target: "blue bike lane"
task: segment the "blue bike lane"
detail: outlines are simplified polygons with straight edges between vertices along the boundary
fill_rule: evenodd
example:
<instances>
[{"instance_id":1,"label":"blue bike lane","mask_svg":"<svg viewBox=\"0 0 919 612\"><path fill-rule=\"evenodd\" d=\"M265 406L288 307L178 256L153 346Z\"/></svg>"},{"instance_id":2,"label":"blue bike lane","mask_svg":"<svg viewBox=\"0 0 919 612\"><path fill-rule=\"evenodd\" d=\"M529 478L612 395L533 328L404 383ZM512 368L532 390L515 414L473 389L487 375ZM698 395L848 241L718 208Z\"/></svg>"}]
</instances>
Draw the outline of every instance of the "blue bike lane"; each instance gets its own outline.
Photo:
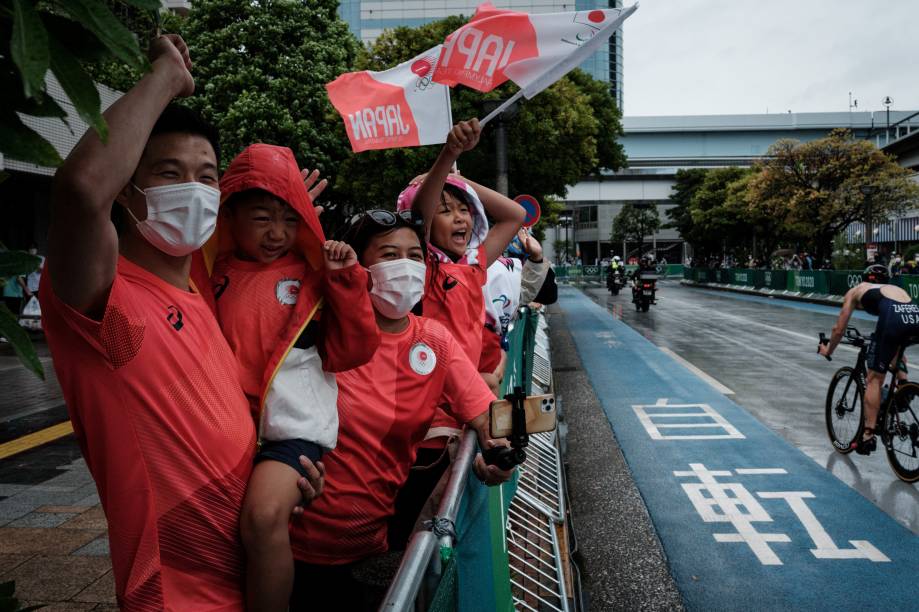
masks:
<instances>
[{"instance_id":1,"label":"blue bike lane","mask_svg":"<svg viewBox=\"0 0 919 612\"><path fill-rule=\"evenodd\" d=\"M659 349L574 288L561 288L559 302L586 373L611 425L664 548L674 578L689 610L814 610L872 608L919 609L919 538Z\"/></svg>"}]
</instances>

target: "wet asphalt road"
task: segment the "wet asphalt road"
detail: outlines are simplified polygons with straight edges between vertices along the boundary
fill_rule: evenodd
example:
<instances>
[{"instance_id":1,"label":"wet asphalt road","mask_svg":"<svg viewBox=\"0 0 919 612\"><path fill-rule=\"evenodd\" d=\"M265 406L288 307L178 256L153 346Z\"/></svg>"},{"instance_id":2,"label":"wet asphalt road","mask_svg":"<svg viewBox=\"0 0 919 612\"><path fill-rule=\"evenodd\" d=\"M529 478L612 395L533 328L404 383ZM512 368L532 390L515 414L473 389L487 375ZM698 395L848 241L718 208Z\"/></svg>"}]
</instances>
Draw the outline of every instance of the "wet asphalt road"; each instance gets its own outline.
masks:
<instances>
[{"instance_id":1,"label":"wet asphalt road","mask_svg":"<svg viewBox=\"0 0 919 612\"><path fill-rule=\"evenodd\" d=\"M776 304L747 300L737 294L685 287L673 280L660 284L657 304L647 313L636 312L629 293L612 296L603 288L584 288L585 293L658 346L669 350L715 379L734 393L729 397L814 460L915 533L919 535L919 485L900 482L890 469L883 449L866 458L855 454L841 455L833 450L825 429L825 396L832 375L840 366L854 365L857 352L849 347L839 347L831 363L816 354L818 332L829 332L836 315L806 310L786 301ZM854 319L851 323L866 335L874 330L874 322ZM914 347L906 353L911 364L919 363L919 347Z\"/></svg>"}]
</instances>

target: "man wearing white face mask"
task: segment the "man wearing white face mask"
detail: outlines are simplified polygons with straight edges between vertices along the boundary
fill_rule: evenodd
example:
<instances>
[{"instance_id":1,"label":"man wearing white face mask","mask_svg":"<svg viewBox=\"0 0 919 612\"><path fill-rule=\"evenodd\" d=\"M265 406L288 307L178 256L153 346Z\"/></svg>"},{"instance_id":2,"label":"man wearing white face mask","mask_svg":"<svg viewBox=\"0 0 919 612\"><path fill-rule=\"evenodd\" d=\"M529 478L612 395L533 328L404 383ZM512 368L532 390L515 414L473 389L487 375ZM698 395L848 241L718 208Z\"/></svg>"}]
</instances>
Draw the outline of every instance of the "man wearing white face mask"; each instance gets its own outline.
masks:
<instances>
[{"instance_id":1,"label":"man wearing white face mask","mask_svg":"<svg viewBox=\"0 0 919 612\"><path fill-rule=\"evenodd\" d=\"M80 446L96 482L109 527L109 540L119 606L124 609L242 610L242 556L238 532L238 518L255 448L255 432L237 376L235 361L205 299L189 282L190 256L213 232L219 196L217 181L218 152L215 131L189 110L168 106L173 97L190 95L195 88L186 44L177 35L158 37L150 46L151 71L104 113L109 131L106 144L90 129L57 172L54 183L48 257L40 288L43 321L56 370ZM311 495L314 487L304 479L300 487ZM110 219L120 217L120 232ZM318 471L313 482L321 487Z\"/></svg>"}]
</instances>

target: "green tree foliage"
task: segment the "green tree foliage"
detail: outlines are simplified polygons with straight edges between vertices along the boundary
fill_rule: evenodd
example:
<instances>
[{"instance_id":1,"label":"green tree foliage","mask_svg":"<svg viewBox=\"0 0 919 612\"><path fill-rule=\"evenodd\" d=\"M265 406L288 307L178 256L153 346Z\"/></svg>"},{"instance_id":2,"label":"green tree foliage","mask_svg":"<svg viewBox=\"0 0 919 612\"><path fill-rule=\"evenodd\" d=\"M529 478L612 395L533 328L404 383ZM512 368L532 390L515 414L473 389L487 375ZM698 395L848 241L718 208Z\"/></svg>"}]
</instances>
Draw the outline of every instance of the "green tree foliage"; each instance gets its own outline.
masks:
<instances>
[{"instance_id":1,"label":"green tree foliage","mask_svg":"<svg viewBox=\"0 0 919 612\"><path fill-rule=\"evenodd\" d=\"M159 33L180 33L184 17L168 11L156 11L142 10L137 7L123 4L116 0L105 0L106 4L136 38L142 52L146 53L149 43ZM100 61L84 65L87 72L95 81L118 91L125 92L132 88L143 75L145 68L123 62L116 57L111 57Z\"/></svg>"},{"instance_id":2,"label":"green tree foliage","mask_svg":"<svg viewBox=\"0 0 919 612\"><path fill-rule=\"evenodd\" d=\"M833 241L852 222L865 220L869 210L874 223L886 220L889 216L919 204L919 188L908 179L909 172L867 140L855 140L847 130L834 130L828 137L805 143L780 139L770 148L768 156L752 168L695 169L678 172L671 199L678 205L669 211L670 223L694 248L696 255L703 258L726 250L742 260L754 248L758 256L766 256L779 246L804 248L813 253L819 261L824 261L834 252ZM864 195L866 186L872 195Z\"/></svg>"},{"instance_id":3,"label":"green tree foliage","mask_svg":"<svg viewBox=\"0 0 919 612\"><path fill-rule=\"evenodd\" d=\"M770 148L769 156L757 166L758 174L750 183L749 200L774 218L783 219L789 236L810 245L820 261L830 255L833 238L855 220L864 221L870 207L872 221L876 222L919 203L919 187L908 179L909 172L868 141L854 139L848 130L834 130L828 137L805 143L781 139ZM867 185L875 191L871 196L866 196L861 189Z\"/></svg>"},{"instance_id":4,"label":"green tree foliage","mask_svg":"<svg viewBox=\"0 0 919 612\"><path fill-rule=\"evenodd\" d=\"M670 199L675 205L667 210L666 214L669 220L663 227L677 230L679 234L687 240L693 242L689 237L693 228L693 221L690 207L693 196L704 180L707 170L703 169L681 169L677 171Z\"/></svg>"},{"instance_id":5,"label":"green tree foliage","mask_svg":"<svg viewBox=\"0 0 919 612\"><path fill-rule=\"evenodd\" d=\"M750 246L751 225L748 219L744 198L746 183L750 170L736 167L729 167L710 170L705 173L704 178L692 197L690 203L690 214L692 219L691 242L700 255L708 255L721 252L725 248L730 251Z\"/></svg>"},{"instance_id":6,"label":"green tree foliage","mask_svg":"<svg viewBox=\"0 0 919 612\"><path fill-rule=\"evenodd\" d=\"M16 113L39 117L64 119L66 114L63 108L46 93L45 78L50 69L82 119L96 130L104 140L108 132L100 108L100 99L95 86L84 66L113 57L137 69L146 68L146 61L133 35L102 0L62 0L38 4L32 0L0 0L0 86L4 92L0 107L0 152L12 158L45 166L57 166L63 161L52 145L23 123ZM129 4L142 10L154 11L159 8L159 0L129 0Z\"/></svg>"},{"instance_id":7,"label":"green tree foliage","mask_svg":"<svg viewBox=\"0 0 919 612\"><path fill-rule=\"evenodd\" d=\"M217 126L221 137L224 165L247 145L261 142L291 147L301 166L319 170L325 175L337 175L340 162L349 155L348 140L342 122L328 100L324 85L352 68L360 46L344 22L337 16L337 0L312 0L308 2L292 2L288 0L196 0L180 30L190 49L196 82L196 94L187 102Z\"/></svg>"},{"instance_id":8,"label":"green tree foliage","mask_svg":"<svg viewBox=\"0 0 919 612\"><path fill-rule=\"evenodd\" d=\"M644 204L626 203L614 219L611 235L612 243L631 242L638 243L640 248L646 236L656 233L661 226L661 220L656 206Z\"/></svg>"},{"instance_id":9,"label":"green tree foliage","mask_svg":"<svg viewBox=\"0 0 919 612\"><path fill-rule=\"evenodd\" d=\"M65 121L67 114L60 104L46 92L46 79L50 71L58 81L80 118L92 127L104 141L107 137L107 127L101 112L100 96L86 67L115 58L137 71L145 70L147 62L131 32L103 0L54 0L48 3L32 0L0 0L0 101L0 153L14 159L54 168L63 161L53 145L23 122L20 115ZM23 363L42 377L43 371L29 338L19 326L14 313L3 307L0 311L0 335L9 340ZM19 252L2 250L0 254L0 277L23 275L35 269L38 261ZM157 11L160 6L159 0L127 0L119 7L130 6L139 11Z\"/></svg>"},{"instance_id":10,"label":"green tree foliage","mask_svg":"<svg viewBox=\"0 0 919 612\"><path fill-rule=\"evenodd\" d=\"M603 168L617 169L625 165L624 151L616 139L622 132L619 113L607 86L583 73L574 72L531 100L523 101L507 126L509 189L510 196L526 193L538 198L544 208L540 225L553 223L558 208L551 205L553 197L564 197L566 187ZM358 206L392 206L397 195L412 177L427 170L440 150L439 146L364 152L353 156L345 162L337 178L338 189ZM447 35L463 25L466 20L460 17L450 17L416 28L401 27L384 32L359 60L357 69L383 70L397 65L442 42ZM489 186L495 183L494 130L487 125L477 149L463 155L459 164L462 174ZM487 94L456 86L451 92L454 121L483 116L482 100L509 98L518 88L508 83Z\"/></svg>"}]
</instances>

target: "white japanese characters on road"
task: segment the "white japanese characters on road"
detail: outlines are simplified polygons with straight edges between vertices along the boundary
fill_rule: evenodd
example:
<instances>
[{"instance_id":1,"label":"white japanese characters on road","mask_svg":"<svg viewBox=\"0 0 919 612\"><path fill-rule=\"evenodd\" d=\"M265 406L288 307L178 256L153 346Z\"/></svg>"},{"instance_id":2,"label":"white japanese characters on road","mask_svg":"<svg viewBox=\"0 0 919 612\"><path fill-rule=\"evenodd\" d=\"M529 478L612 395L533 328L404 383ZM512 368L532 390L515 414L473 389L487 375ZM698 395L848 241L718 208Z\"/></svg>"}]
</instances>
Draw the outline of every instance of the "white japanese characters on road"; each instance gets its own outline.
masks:
<instances>
[{"instance_id":1,"label":"white japanese characters on road","mask_svg":"<svg viewBox=\"0 0 919 612\"><path fill-rule=\"evenodd\" d=\"M681 485L703 521L707 523L730 523L736 531L731 533L713 533L716 542L729 543L745 543L763 565L783 565L782 560L769 544L792 542L787 533L773 532L758 532L754 523L760 522L773 523L774 519L746 486L739 482L718 482L718 478L753 475L788 474L783 468L767 468L724 470L710 470L700 463L689 463L690 471L673 471L674 476L680 478L695 477L700 482L688 482ZM811 491L759 491L755 493L762 500L784 500L804 527L814 546L808 550L818 559L865 559L875 562L890 562L889 558L867 540L850 540L851 549L838 547L804 500L816 497Z\"/></svg>"},{"instance_id":2,"label":"white japanese characters on road","mask_svg":"<svg viewBox=\"0 0 919 612\"><path fill-rule=\"evenodd\" d=\"M708 404L669 404L667 398L661 398L653 405L632 405L633 410L652 440L700 440L723 439L745 439L744 435L719 413Z\"/></svg>"}]
</instances>

